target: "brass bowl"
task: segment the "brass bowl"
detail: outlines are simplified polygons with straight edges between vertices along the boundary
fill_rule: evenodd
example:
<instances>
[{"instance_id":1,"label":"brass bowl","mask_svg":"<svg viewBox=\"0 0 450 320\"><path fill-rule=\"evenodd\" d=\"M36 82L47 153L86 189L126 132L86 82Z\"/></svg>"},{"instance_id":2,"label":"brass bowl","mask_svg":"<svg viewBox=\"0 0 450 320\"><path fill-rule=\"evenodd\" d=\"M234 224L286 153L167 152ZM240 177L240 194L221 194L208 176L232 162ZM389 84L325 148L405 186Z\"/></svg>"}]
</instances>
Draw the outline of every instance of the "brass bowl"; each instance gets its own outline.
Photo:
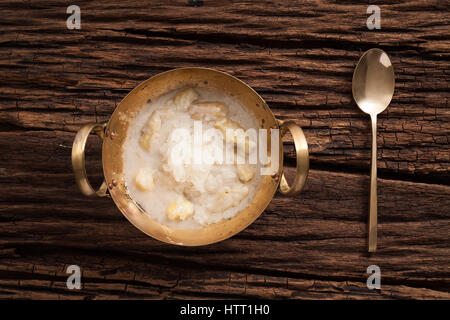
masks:
<instances>
[{"instance_id":1,"label":"brass bowl","mask_svg":"<svg viewBox=\"0 0 450 320\"><path fill-rule=\"evenodd\" d=\"M191 246L211 244L228 238L243 230L255 220L265 209L273 197L278 187L281 194L294 195L299 193L305 184L309 169L308 145L301 128L291 121L283 122L276 119L263 99L251 88L240 80L226 73L206 68L180 68L161 73L141 83L122 100L113 113L107 124L87 124L79 130L74 140L72 152L72 163L77 184L84 195L91 197L100 196L110 196L124 216L135 226L148 235L161 241L173 244ZM240 101L242 105L257 118L261 128L268 129L279 129L279 163L278 170L271 175L262 176L260 187L247 207L230 219L224 219L219 222L208 225L201 229L177 229L166 226L153 219L139 208L129 195L126 188L123 170L122 149L127 133L130 121L150 99L154 101L160 96L168 92L183 87L206 87L218 90L232 96ZM85 168L85 158L84 153L86 141L92 130L103 139L102 154L102 161L105 180L98 190L94 190L88 181ZM288 184L283 173L283 156L281 139L288 129L292 134L296 150L297 162L297 173L291 187Z\"/></svg>"}]
</instances>

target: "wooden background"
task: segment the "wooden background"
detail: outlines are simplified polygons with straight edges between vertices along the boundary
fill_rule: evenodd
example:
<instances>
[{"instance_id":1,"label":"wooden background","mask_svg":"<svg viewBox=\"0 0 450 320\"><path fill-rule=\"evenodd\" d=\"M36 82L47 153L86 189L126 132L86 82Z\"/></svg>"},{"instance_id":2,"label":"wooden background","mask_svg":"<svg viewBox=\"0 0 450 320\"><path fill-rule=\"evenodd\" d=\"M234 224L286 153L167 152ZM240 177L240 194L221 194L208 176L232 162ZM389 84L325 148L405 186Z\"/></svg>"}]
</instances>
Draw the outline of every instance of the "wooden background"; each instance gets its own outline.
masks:
<instances>
[{"instance_id":1,"label":"wooden background","mask_svg":"<svg viewBox=\"0 0 450 320\"><path fill-rule=\"evenodd\" d=\"M336 1L314 0L308 1L70 1L0 1L0 298L66 299L145 298L280 298L358 299L450 298L450 183L450 128L449 87L450 33L448 1L375 1L381 8L381 30L367 30L367 5L354 0ZM70 160L71 146L75 133L83 124L107 120L121 99L140 82L162 71L185 66L205 66L228 72L247 82L265 99L277 117L294 120L303 127L309 143L311 167L307 189L295 198L276 196L261 217L245 231L222 243L196 248L171 246L149 238L129 224L109 199L87 199L80 194L74 182ZM380 116L378 130L379 252L369 256L366 252L370 146L370 120L353 102L351 92L352 73L361 53L372 47L380 47L390 54L396 74L396 91L389 109ZM92 137L88 152L88 172L98 183L101 179L100 140ZM67 266L73 264L82 267L82 290L66 289ZM382 290L368 290L366 268L373 263L381 267ZM66 9L71 3L81 6L81 30L68 30ZM286 146L288 172L292 172L293 158L292 143Z\"/></svg>"}]
</instances>

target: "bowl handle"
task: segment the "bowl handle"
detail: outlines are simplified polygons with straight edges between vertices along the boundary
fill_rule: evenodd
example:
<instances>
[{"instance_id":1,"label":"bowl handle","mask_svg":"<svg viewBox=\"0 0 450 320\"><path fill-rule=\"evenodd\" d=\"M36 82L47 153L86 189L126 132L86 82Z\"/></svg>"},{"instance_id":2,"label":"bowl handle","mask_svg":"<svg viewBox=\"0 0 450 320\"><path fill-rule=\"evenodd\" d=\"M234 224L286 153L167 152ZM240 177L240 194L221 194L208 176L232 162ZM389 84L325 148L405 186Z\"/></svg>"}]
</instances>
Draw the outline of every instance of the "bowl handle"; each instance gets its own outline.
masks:
<instances>
[{"instance_id":1,"label":"bowl handle","mask_svg":"<svg viewBox=\"0 0 450 320\"><path fill-rule=\"evenodd\" d=\"M289 129L290 133L291 132L294 142L296 154L296 175L291 187L289 185L285 177L284 173L282 173L279 188L280 193L282 194L291 196L299 194L303 188L307 180L309 169L309 160L308 145L304 134L302 128L292 121L285 121L278 120L280 128L280 141Z\"/></svg>"},{"instance_id":2,"label":"bowl handle","mask_svg":"<svg viewBox=\"0 0 450 320\"><path fill-rule=\"evenodd\" d=\"M80 190L85 196L92 197L96 196L101 197L109 196L108 191L107 185L104 180L101 185L97 191L95 191L89 182L87 176L85 168L85 147L87 139L93 130L99 137L103 139L105 134L104 130L106 126L106 122L101 124L96 123L94 124L88 124L83 126L77 133L74 140L72 150L72 164L76 182Z\"/></svg>"}]
</instances>

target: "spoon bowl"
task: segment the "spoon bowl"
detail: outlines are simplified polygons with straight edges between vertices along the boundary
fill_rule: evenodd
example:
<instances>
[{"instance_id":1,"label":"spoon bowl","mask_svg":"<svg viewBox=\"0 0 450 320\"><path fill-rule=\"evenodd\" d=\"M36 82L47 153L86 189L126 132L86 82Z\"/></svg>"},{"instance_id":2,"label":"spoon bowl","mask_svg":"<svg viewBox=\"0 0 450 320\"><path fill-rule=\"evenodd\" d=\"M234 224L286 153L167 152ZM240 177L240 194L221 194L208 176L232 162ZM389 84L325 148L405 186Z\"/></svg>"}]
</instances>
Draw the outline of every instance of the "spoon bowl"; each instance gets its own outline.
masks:
<instances>
[{"instance_id":1,"label":"spoon bowl","mask_svg":"<svg viewBox=\"0 0 450 320\"><path fill-rule=\"evenodd\" d=\"M362 111L371 115L375 115L384 111L390 103L394 93L395 79L393 67L387 54L381 49L376 48L366 51L360 59L353 74L352 87L353 96L356 103Z\"/></svg>"},{"instance_id":2,"label":"spoon bowl","mask_svg":"<svg viewBox=\"0 0 450 320\"><path fill-rule=\"evenodd\" d=\"M395 78L392 64L387 54L382 49L374 48L365 52L360 59L354 71L352 82L352 91L355 102L361 110L371 116L372 130L372 145L371 168L370 202L369 221L368 252L375 252L377 247L377 145L376 141L377 115L385 110L391 101L394 93L395 85Z\"/></svg>"}]
</instances>

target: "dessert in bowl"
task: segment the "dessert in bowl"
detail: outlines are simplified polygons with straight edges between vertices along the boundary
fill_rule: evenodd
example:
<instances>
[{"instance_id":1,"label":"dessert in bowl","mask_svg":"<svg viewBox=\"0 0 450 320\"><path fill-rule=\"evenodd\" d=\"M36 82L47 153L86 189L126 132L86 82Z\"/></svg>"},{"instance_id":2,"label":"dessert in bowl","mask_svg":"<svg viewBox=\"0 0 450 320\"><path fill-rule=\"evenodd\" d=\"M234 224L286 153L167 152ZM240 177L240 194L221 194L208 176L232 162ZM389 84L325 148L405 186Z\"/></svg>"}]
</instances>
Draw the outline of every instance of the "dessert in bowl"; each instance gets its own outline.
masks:
<instances>
[{"instance_id":1,"label":"dessert in bowl","mask_svg":"<svg viewBox=\"0 0 450 320\"><path fill-rule=\"evenodd\" d=\"M245 135L245 130L258 127L257 120L236 100L218 91L203 87L189 87L169 92L144 105L130 125L122 154L125 182L129 194L142 210L160 223L175 228L198 228L230 218L247 206L257 191L261 176L258 172L260 163L249 163L249 153L255 151L257 143L252 137ZM225 161L224 152L231 154L233 159L229 162ZM227 128L231 132L227 139L226 132ZM238 162L239 151L243 160Z\"/></svg>"}]
</instances>

